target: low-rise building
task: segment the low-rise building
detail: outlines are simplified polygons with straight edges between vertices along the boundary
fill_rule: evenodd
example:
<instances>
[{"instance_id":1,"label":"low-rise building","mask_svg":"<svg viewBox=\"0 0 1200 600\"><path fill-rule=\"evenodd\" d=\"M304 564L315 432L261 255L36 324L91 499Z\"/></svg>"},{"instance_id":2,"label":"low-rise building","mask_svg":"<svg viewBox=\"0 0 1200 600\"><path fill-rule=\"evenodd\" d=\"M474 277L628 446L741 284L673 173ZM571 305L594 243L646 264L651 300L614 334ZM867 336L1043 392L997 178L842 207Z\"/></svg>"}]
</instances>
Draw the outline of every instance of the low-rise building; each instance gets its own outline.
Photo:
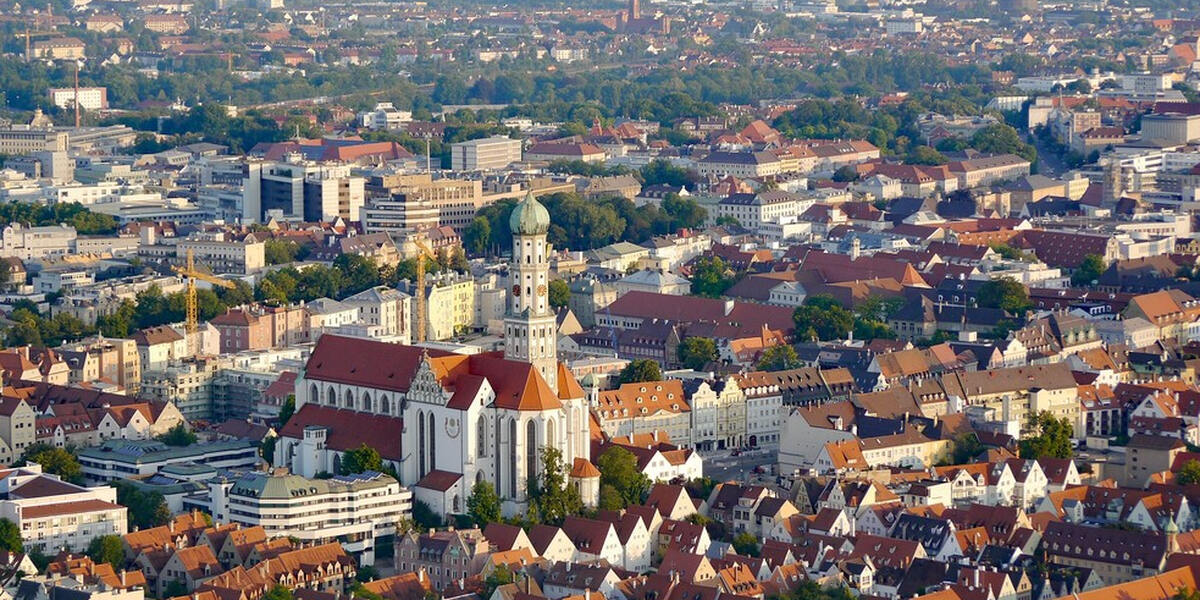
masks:
<instances>
[{"instance_id":1,"label":"low-rise building","mask_svg":"<svg viewBox=\"0 0 1200 600\"><path fill-rule=\"evenodd\" d=\"M219 441L180 447L170 446L155 440L109 440L97 447L80 450L79 457L83 475L90 482L103 483L126 477L154 475L163 466L188 462L204 464L217 469L253 469L261 461L256 443L246 440Z\"/></svg>"}]
</instances>

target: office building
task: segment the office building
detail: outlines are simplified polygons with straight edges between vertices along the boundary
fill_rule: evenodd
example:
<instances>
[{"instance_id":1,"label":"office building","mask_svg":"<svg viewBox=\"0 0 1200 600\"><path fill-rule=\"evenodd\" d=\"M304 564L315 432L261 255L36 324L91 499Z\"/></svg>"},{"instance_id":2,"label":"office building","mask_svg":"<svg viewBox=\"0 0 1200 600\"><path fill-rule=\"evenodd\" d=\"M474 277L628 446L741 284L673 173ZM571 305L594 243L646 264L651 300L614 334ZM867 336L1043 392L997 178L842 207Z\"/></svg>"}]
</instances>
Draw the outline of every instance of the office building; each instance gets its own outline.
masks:
<instances>
[{"instance_id":1,"label":"office building","mask_svg":"<svg viewBox=\"0 0 1200 600\"><path fill-rule=\"evenodd\" d=\"M469 171L502 169L515 162L519 162L522 158L522 141L500 136L472 140L451 144L451 168L455 171Z\"/></svg>"},{"instance_id":2,"label":"office building","mask_svg":"<svg viewBox=\"0 0 1200 600\"><path fill-rule=\"evenodd\" d=\"M152 475L165 466L183 463L197 463L217 469L254 469L260 461L257 442L246 440L217 441L180 447L167 445L156 440L128 440L112 439L98 447L83 449L78 454L84 477L90 482L103 483L127 477ZM111 490L115 493L115 488L99 487L90 489ZM86 547L86 543L81 546L72 545L72 547Z\"/></svg>"},{"instance_id":3,"label":"office building","mask_svg":"<svg viewBox=\"0 0 1200 600\"><path fill-rule=\"evenodd\" d=\"M279 469L271 473L253 472L214 478L207 483L209 493L186 501L211 514L215 521L263 527L269 537L294 537L306 546L340 541L345 549L363 564L374 564L376 546L394 539L397 524L408 519L412 514L413 494L389 475L373 472L322 479L310 479Z\"/></svg>"}]
</instances>

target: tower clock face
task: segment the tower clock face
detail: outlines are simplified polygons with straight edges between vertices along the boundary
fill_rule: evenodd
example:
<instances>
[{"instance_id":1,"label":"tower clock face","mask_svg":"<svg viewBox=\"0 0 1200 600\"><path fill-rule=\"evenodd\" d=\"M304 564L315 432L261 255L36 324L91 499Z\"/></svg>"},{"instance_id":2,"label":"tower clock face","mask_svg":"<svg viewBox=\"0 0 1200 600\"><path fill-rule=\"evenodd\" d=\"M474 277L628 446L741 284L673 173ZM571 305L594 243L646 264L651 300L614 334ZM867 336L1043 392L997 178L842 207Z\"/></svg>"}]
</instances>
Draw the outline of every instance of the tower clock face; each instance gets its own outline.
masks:
<instances>
[{"instance_id":1,"label":"tower clock face","mask_svg":"<svg viewBox=\"0 0 1200 600\"><path fill-rule=\"evenodd\" d=\"M521 290L520 285L513 285L512 288L512 292L513 296L518 297L521 295Z\"/></svg>"},{"instance_id":2,"label":"tower clock face","mask_svg":"<svg viewBox=\"0 0 1200 600\"><path fill-rule=\"evenodd\" d=\"M448 418L445 419L445 431L449 438L457 438L460 431L459 420L456 418Z\"/></svg>"},{"instance_id":3,"label":"tower clock face","mask_svg":"<svg viewBox=\"0 0 1200 600\"><path fill-rule=\"evenodd\" d=\"M545 296L547 292L547 288L546 285L539 285L537 288L537 295L540 296Z\"/></svg>"}]
</instances>

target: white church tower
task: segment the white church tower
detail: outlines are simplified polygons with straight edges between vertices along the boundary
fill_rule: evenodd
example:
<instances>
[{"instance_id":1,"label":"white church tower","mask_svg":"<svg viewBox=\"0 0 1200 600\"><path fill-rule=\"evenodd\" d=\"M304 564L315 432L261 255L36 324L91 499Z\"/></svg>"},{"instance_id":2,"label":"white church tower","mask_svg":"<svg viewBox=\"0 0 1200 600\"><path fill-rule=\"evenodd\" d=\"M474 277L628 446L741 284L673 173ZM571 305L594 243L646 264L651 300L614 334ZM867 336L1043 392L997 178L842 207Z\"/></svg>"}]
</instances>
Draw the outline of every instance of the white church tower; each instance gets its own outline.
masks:
<instances>
[{"instance_id":1,"label":"white church tower","mask_svg":"<svg viewBox=\"0 0 1200 600\"><path fill-rule=\"evenodd\" d=\"M530 193L515 206L510 218L510 226L513 236L513 257L509 272L510 284L510 300L505 318L505 358L534 364L551 389L557 388L556 319L548 300L550 246L546 241L550 220L548 212Z\"/></svg>"}]
</instances>

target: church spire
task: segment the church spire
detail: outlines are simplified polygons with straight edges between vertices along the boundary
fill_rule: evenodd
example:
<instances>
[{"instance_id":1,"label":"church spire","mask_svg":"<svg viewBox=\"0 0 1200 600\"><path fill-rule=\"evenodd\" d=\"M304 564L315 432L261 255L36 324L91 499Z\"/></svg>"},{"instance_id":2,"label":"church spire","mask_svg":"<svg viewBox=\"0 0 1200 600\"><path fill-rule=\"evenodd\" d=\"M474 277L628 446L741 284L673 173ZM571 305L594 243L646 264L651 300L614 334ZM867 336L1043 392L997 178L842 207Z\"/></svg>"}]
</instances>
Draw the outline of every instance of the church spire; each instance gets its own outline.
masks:
<instances>
[{"instance_id":1,"label":"church spire","mask_svg":"<svg viewBox=\"0 0 1200 600\"><path fill-rule=\"evenodd\" d=\"M525 198L514 207L509 222L513 235L513 257L509 267L510 297L505 319L505 358L527 362L536 366L552 390L557 388L556 318L548 303L549 261L551 246L545 241L550 223L549 213L530 191Z\"/></svg>"}]
</instances>

